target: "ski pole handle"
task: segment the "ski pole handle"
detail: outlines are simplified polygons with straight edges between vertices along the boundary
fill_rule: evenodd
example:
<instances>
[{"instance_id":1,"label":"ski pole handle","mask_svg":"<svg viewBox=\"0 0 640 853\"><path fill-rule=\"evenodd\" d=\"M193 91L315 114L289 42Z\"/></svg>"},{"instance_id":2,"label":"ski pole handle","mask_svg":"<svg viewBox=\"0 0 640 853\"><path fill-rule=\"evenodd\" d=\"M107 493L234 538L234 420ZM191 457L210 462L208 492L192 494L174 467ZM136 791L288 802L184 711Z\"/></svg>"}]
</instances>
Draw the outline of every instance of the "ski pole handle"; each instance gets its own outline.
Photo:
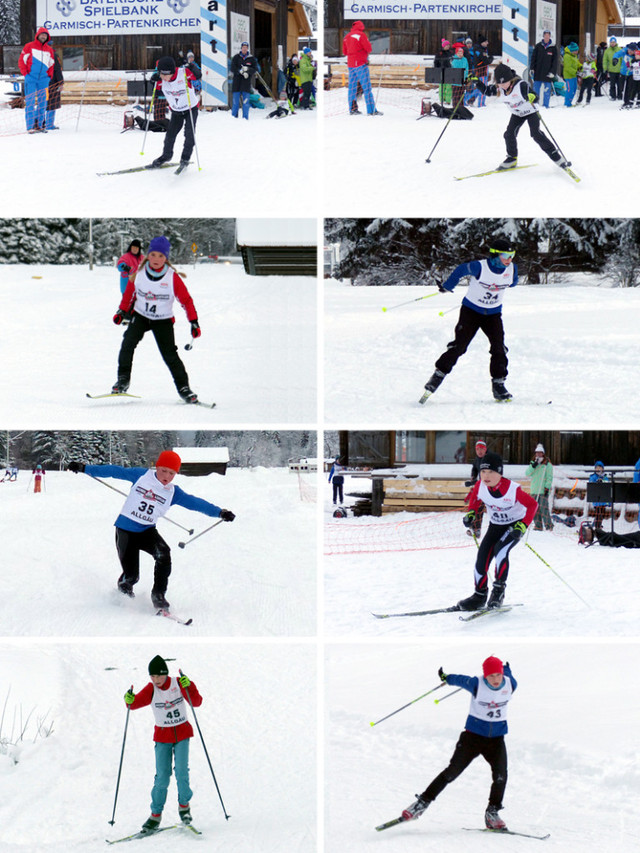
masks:
<instances>
[{"instance_id":1,"label":"ski pole handle","mask_svg":"<svg viewBox=\"0 0 640 853\"><path fill-rule=\"evenodd\" d=\"M434 688L428 691L420 696L375 722L370 722L370 726L372 727L379 724L381 722L396 714L429 695L439 689L445 686L446 682L442 682Z\"/></svg>"},{"instance_id":2,"label":"ski pole handle","mask_svg":"<svg viewBox=\"0 0 640 853\"><path fill-rule=\"evenodd\" d=\"M440 699L435 699L433 703L438 704L456 693L460 692L463 688L457 688L457 689L448 694L447 694Z\"/></svg>"}]
</instances>

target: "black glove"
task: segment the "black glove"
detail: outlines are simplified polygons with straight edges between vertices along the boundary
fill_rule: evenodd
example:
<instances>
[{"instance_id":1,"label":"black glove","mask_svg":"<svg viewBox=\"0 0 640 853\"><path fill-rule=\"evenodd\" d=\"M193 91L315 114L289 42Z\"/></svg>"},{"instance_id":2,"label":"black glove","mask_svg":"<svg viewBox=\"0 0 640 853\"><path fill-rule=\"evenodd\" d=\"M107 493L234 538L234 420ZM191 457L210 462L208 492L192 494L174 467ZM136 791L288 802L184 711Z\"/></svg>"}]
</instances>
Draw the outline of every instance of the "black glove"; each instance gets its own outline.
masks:
<instances>
[{"instance_id":1,"label":"black glove","mask_svg":"<svg viewBox=\"0 0 640 853\"><path fill-rule=\"evenodd\" d=\"M535 468L539 464L536 459L532 459L530 464L532 468Z\"/></svg>"},{"instance_id":2,"label":"black glove","mask_svg":"<svg viewBox=\"0 0 640 853\"><path fill-rule=\"evenodd\" d=\"M471 479L464 481L464 483L465 487L472 487L475 485L476 481Z\"/></svg>"},{"instance_id":3,"label":"black glove","mask_svg":"<svg viewBox=\"0 0 640 853\"><path fill-rule=\"evenodd\" d=\"M445 289L441 281L436 280L436 285L440 293L447 293L450 292L446 289Z\"/></svg>"},{"instance_id":4,"label":"black glove","mask_svg":"<svg viewBox=\"0 0 640 853\"><path fill-rule=\"evenodd\" d=\"M527 526L521 521L519 521L514 524L512 528L513 538L517 541L519 541L527 530Z\"/></svg>"},{"instance_id":5,"label":"black glove","mask_svg":"<svg viewBox=\"0 0 640 853\"><path fill-rule=\"evenodd\" d=\"M235 514L231 511L226 509L222 509L220 513L220 518L224 521L228 522L232 522L235 518Z\"/></svg>"},{"instance_id":6,"label":"black glove","mask_svg":"<svg viewBox=\"0 0 640 853\"><path fill-rule=\"evenodd\" d=\"M85 471L85 463L73 461L70 461L67 467L67 470L77 474Z\"/></svg>"},{"instance_id":7,"label":"black glove","mask_svg":"<svg viewBox=\"0 0 640 853\"><path fill-rule=\"evenodd\" d=\"M127 264L123 262L118 265L117 269L122 273L128 273L131 271L131 267Z\"/></svg>"},{"instance_id":8,"label":"black glove","mask_svg":"<svg viewBox=\"0 0 640 853\"><path fill-rule=\"evenodd\" d=\"M119 325L126 319L129 319L129 315L124 311L119 309L113 317L114 324Z\"/></svg>"},{"instance_id":9,"label":"black glove","mask_svg":"<svg viewBox=\"0 0 640 853\"><path fill-rule=\"evenodd\" d=\"M438 671L438 675L440 678L441 682L445 683L447 678L447 677L442 668L441 666Z\"/></svg>"},{"instance_id":10,"label":"black glove","mask_svg":"<svg viewBox=\"0 0 640 853\"><path fill-rule=\"evenodd\" d=\"M191 335L193 339L197 338L201 336L201 330L197 319L193 321L191 321Z\"/></svg>"},{"instance_id":11,"label":"black glove","mask_svg":"<svg viewBox=\"0 0 640 853\"><path fill-rule=\"evenodd\" d=\"M467 528L472 528L476 517L475 511L469 511L463 518L463 525Z\"/></svg>"}]
</instances>

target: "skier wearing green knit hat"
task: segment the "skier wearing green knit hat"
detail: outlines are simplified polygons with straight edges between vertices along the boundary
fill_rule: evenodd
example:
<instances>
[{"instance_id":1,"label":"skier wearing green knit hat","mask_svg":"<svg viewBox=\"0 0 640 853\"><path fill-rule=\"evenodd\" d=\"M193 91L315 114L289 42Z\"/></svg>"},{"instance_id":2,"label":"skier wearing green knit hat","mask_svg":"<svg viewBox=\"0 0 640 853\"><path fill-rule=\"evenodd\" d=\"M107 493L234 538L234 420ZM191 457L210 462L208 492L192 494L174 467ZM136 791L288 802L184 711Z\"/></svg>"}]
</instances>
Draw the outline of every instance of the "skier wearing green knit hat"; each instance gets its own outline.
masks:
<instances>
[{"instance_id":1,"label":"skier wearing green knit hat","mask_svg":"<svg viewBox=\"0 0 640 853\"><path fill-rule=\"evenodd\" d=\"M152 707L155 720L154 734L156 771L151 796L151 814L142 827L143 834L152 833L159 828L168 793L168 789L174 764L178 794L178 814L183 824L190 825L192 820L190 805L193 793L190 786L189 769L189 740L195 735L187 714L188 704L199 707L203 700L194 682L182 674L178 677L170 677L167 662L158 654L149 662L148 669L151 681L136 694L131 687L123 697L128 709L133 710L148 706Z\"/></svg>"}]
</instances>

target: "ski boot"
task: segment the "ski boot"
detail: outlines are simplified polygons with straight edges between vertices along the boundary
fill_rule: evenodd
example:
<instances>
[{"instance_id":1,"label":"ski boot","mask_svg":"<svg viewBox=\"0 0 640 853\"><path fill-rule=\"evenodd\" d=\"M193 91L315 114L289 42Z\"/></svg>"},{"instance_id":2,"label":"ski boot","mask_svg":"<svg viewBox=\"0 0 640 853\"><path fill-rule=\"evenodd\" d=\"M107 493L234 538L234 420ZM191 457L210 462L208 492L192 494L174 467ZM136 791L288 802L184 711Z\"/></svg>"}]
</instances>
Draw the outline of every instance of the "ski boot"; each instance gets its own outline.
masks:
<instances>
[{"instance_id":1,"label":"ski boot","mask_svg":"<svg viewBox=\"0 0 640 853\"><path fill-rule=\"evenodd\" d=\"M404 820L410 820L419 818L426 810L430 804L430 801L423 799L420 795L416 795L417 800L404 810L403 809L402 816Z\"/></svg>"},{"instance_id":2,"label":"ski boot","mask_svg":"<svg viewBox=\"0 0 640 853\"><path fill-rule=\"evenodd\" d=\"M517 167L517 157L513 157L508 155L505 159L496 169L496 171L510 170Z\"/></svg>"},{"instance_id":3,"label":"ski boot","mask_svg":"<svg viewBox=\"0 0 640 853\"><path fill-rule=\"evenodd\" d=\"M354 106L350 111L350 115L360 115L362 114L360 110L356 107L358 106Z\"/></svg>"},{"instance_id":4,"label":"ski boot","mask_svg":"<svg viewBox=\"0 0 640 853\"><path fill-rule=\"evenodd\" d=\"M189 826L192 822L192 816L190 810L190 806L188 805L185 806L179 805L179 816L182 823Z\"/></svg>"},{"instance_id":5,"label":"ski boot","mask_svg":"<svg viewBox=\"0 0 640 853\"><path fill-rule=\"evenodd\" d=\"M181 398L188 404L196 404L198 401L198 396L187 386L183 386L185 387L180 388L178 392Z\"/></svg>"},{"instance_id":6,"label":"ski boot","mask_svg":"<svg viewBox=\"0 0 640 853\"><path fill-rule=\"evenodd\" d=\"M485 816L485 824L487 829L500 831L507 829L505 822L500 817L498 813L498 807L490 805L486 808Z\"/></svg>"},{"instance_id":7,"label":"ski boot","mask_svg":"<svg viewBox=\"0 0 640 853\"><path fill-rule=\"evenodd\" d=\"M127 392L130 386L130 379L123 377L118 377L117 381L112 387L111 392L114 394L123 394Z\"/></svg>"},{"instance_id":8,"label":"ski boot","mask_svg":"<svg viewBox=\"0 0 640 853\"><path fill-rule=\"evenodd\" d=\"M151 814L149 818L145 822L142 826L141 832L145 833L152 833L158 829L161 821L161 813L159 814Z\"/></svg>"},{"instance_id":9,"label":"ski boot","mask_svg":"<svg viewBox=\"0 0 640 853\"><path fill-rule=\"evenodd\" d=\"M555 151L557 157L553 157L553 163L561 168L565 169L571 166L571 162L567 160L567 158L558 151Z\"/></svg>"},{"instance_id":10,"label":"ski boot","mask_svg":"<svg viewBox=\"0 0 640 853\"><path fill-rule=\"evenodd\" d=\"M501 607L503 603L506 589L506 584L501 582L495 581L493 584L492 590L486 606L490 609Z\"/></svg>"},{"instance_id":11,"label":"ski boot","mask_svg":"<svg viewBox=\"0 0 640 853\"><path fill-rule=\"evenodd\" d=\"M153 162L145 167L147 169L152 169L159 168L166 163L169 162L167 158L164 158L161 154L161 156L152 161Z\"/></svg>"},{"instance_id":12,"label":"ski boot","mask_svg":"<svg viewBox=\"0 0 640 853\"><path fill-rule=\"evenodd\" d=\"M118 580L117 585L118 590L123 594L133 599L135 596L133 589L133 584L126 579L123 574Z\"/></svg>"},{"instance_id":13,"label":"ski boot","mask_svg":"<svg viewBox=\"0 0 640 853\"><path fill-rule=\"evenodd\" d=\"M487 593L477 591L469 597L458 602L457 606L460 610L467 611L473 611L481 609L485 607L487 599Z\"/></svg>"},{"instance_id":14,"label":"ski boot","mask_svg":"<svg viewBox=\"0 0 640 853\"><path fill-rule=\"evenodd\" d=\"M374 109L374 111L370 113L367 114L370 116L380 116L384 114L376 109Z\"/></svg>"},{"instance_id":15,"label":"ski boot","mask_svg":"<svg viewBox=\"0 0 640 853\"><path fill-rule=\"evenodd\" d=\"M435 392L442 382L445 377L444 373L436 369L424 387L425 387L425 391L419 401L420 404L424 404L431 395Z\"/></svg>"},{"instance_id":16,"label":"ski boot","mask_svg":"<svg viewBox=\"0 0 640 853\"><path fill-rule=\"evenodd\" d=\"M506 379L502 378L503 379L492 379L492 390L494 399L499 402L507 402L512 400L513 398L512 394L506 389L505 384Z\"/></svg>"},{"instance_id":17,"label":"ski boot","mask_svg":"<svg viewBox=\"0 0 640 853\"><path fill-rule=\"evenodd\" d=\"M163 592L152 590L151 594L151 598L153 606L161 610L167 610L171 607L168 601L167 601Z\"/></svg>"}]
</instances>

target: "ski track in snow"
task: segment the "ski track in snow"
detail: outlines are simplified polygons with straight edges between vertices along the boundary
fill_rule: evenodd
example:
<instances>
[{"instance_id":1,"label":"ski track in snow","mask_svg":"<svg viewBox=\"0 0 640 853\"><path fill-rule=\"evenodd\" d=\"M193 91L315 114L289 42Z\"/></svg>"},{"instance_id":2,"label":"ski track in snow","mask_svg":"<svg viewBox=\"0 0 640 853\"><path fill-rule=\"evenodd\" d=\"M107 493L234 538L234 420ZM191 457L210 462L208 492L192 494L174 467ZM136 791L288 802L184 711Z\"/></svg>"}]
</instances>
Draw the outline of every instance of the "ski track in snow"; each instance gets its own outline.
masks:
<instances>
[{"instance_id":1,"label":"ski track in snow","mask_svg":"<svg viewBox=\"0 0 640 853\"><path fill-rule=\"evenodd\" d=\"M83 474L49 471L46 476L46 493L25 492L30 474L22 471L17 481L0 488L0 510L4 521L14 533L5 543L6 564L21 567L6 576L6 600L21 603L3 610L3 633L18 636L169 636L187 639L208 636L260 636L309 635L315 633L316 585L316 505L300 502L297 476L284 469L229 469L224 477L180 478L179 484L188 492L235 511L235 522L222 524L181 550L177 542L189 542L189 535L162 519L158 528L172 550L172 569L167 596L177 617L194 620L190 627L156 616L150 598L153 576L153 558L142 553L140 578L133 601L116 591L116 582L121 570L115 548L113 524L125 499ZM173 506L168 516L198 534L213 521L209 517ZM104 481L126 492L129 484L121 480ZM91 519L85 519L86 508L91 507ZM286 538L287 550L280 545Z\"/></svg>"},{"instance_id":2,"label":"ski track in snow","mask_svg":"<svg viewBox=\"0 0 640 853\"><path fill-rule=\"evenodd\" d=\"M188 372L191 386L203 402L218 404L214 410L182 403L150 333L144 336L135 353L130 391L143 399L115 398L88 400L85 393L108 393L115 380L123 328L111 322L120 301L117 270L107 267L97 267L20 265L3 267L0 288L3 308L12 319L2 336L3 369L0 390L11 402L11 428L103 428L106 420L111 428L153 428L191 424L200 429L232 423L308 423L316 420L316 281L311 277L285 276L256 277L247 275L241 265L179 266L198 312L202 335L187 353L183 346L191 340L189 325L180 303L175 304L177 348ZM25 313L23 301L26 290L39 310ZM34 371L34 341L38 341L36 367Z\"/></svg>"},{"instance_id":3,"label":"ski track in snow","mask_svg":"<svg viewBox=\"0 0 640 853\"><path fill-rule=\"evenodd\" d=\"M316 111L301 112L281 120L264 120L269 110L252 110L249 121L233 119L229 113L200 113L195 131L201 170L196 165L196 151L192 157L192 163L182 175L176 176L173 169L99 177L97 173L147 165L161 153L164 134L148 133L142 157L143 132L121 132L121 125L105 125L91 119L81 119L76 133L76 113L63 109L57 115L60 131L43 134L20 134L2 138L3 157L0 163L0 183L7 198L11 197L11 215L21 217L78 217L95 216L98 203L100 217L148 217L151 211L181 208L193 217L236 217L246 215L248 199L253 216L290 216L292 210L300 208L301 187L309 198L316 198L319 186L319 173L315 167L317 147ZM298 156L288 157L285 175L280 161L268 162L270 152L302 151ZM183 138L181 133L176 143L173 160L179 159ZM234 165L225 164L225 152L233 152Z\"/></svg>"},{"instance_id":4,"label":"ski track in snow","mask_svg":"<svg viewBox=\"0 0 640 853\"><path fill-rule=\"evenodd\" d=\"M579 276L577 282L558 286L520 286L507 292L503 309L506 343L509 349L509 376L506 385L515 398L510 404L495 404L491 394L487 337L479 332L450 375L423 407L418 402L436 360L451 339L466 286L426 302L385 312L381 310L429 292L416 286L352 287L348 281L325 280L325 416L331 424L393 423L466 427L477 424L483 428L531 428L532 424L564 428L574 424L583 429L634 427L640 417L640 399L629 391L628 376L640 352L637 335L637 321L640 311L640 293L637 288L627 289L587 286Z\"/></svg>"},{"instance_id":5,"label":"ski track in snow","mask_svg":"<svg viewBox=\"0 0 640 853\"><path fill-rule=\"evenodd\" d=\"M374 118L344 115L324 118L324 162L344 164L344 168L326 170L324 216L370 217L376 215L411 217L439 216L464 217L484 217L498 213L502 216L635 217L634 195L640 186L640 178L631 151L618 148L613 158L606 146L596 144L604 128L611 138L624 138L640 127L640 110L622 111L607 98L593 99L589 107L565 108L556 97L552 109L542 110L542 117L582 181L577 185L541 151L524 126L518 136L519 164L537 164L535 168L457 182L454 178L495 168L506 156L503 135L511 113L495 98L489 98L487 108L472 108L473 121L451 121L429 164L424 162L446 124L433 116L417 121L424 92L416 92L414 112L392 104L395 91L381 89L379 103L385 115ZM614 187L629 189L623 193L611 192Z\"/></svg>"}]
</instances>

